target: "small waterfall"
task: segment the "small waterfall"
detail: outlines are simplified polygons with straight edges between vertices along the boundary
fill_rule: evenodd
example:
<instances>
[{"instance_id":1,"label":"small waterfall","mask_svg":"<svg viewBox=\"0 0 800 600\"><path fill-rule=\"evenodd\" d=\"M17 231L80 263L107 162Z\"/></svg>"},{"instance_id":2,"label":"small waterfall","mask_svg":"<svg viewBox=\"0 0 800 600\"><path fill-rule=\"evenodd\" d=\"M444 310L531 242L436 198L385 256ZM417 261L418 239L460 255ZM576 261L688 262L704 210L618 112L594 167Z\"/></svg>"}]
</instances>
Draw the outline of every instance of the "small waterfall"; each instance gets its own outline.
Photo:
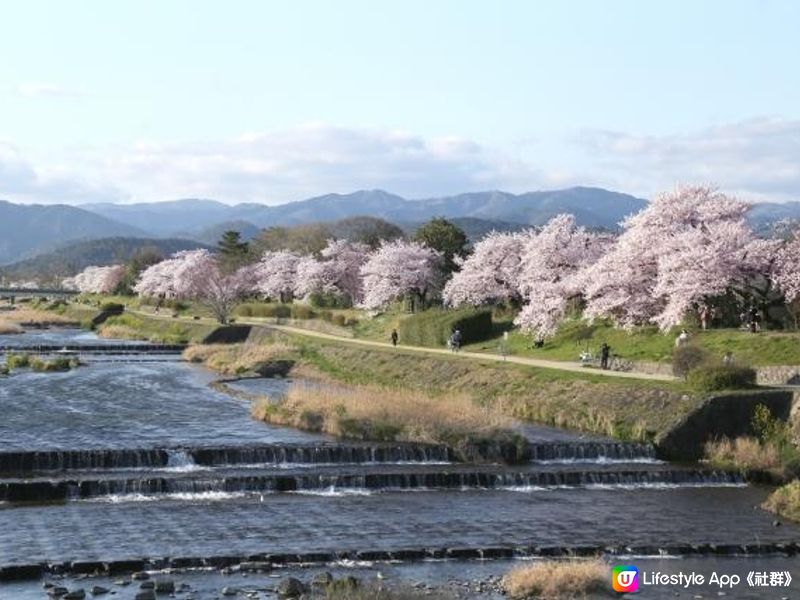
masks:
<instances>
[{"instance_id":1,"label":"small waterfall","mask_svg":"<svg viewBox=\"0 0 800 600\"><path fill-rule=\"evenodd\" d=\"M178 449L171 449L166 451L167 455L167 461L166 470L178 472L186 472L198 470L200 468L194 461L190 454L186 450Z\"/></svg>"},{"instance_id":2,"label":"small waterfall","mask_svg":"<svg viewBox=\"0 0 800 600\"><path fill-rule=\"evenodd\" d=\"M535 462L628 462L654 462L656 458L655 448L652 444L631 442L555 442L553 443L535 443L530 445L531 460Z\"/></svg>"},{"instance_id":3,"label":"small waterfall","mask_svg":"<svg viewBox=\"0 0 800 600\"><path fill-rule=\"evenodd\" d=\"M309 445L275 444L259 446L194 448L61 450L0 452L0 474L25 474L29 473L89 470L137 469L160 469L191 470L195 468L246 465L274 466L284 465L359 464L448 463L454 460L447 446L418 444L346 444L317 444Z\"/></svg>"},{"instance_id":4,"label":"small waterfall","mask_svg":"<svg viewBox=\"0 0 800 600\"><path fill-rule=\"evenodd\" d=\"M599 470L529 471L475 470L279 474L275 473L224 476L203 473L190 476L151 476L135 478L96 478L80 480L5 480L0 483L0 501L15 502L36 502L91 498L103 496L155 496L169 494L200 494L217 492L236 493L302 492L325 490L363 490L376 491L438 489L506 489L514 491L527 491L541 488L574 487L663 487L741 485L741 476L726 472L680 469L597 471Z\"/></svg>"},{"instance_id":5,"label":"small waterfall","mask_svg":"<svg viewBox=\"0 0 800 600\"><path fill-rule=\"evenodd\" d=\"M169 456L165 450L157 449L93 449L91 450L57 450L0 452L0 473L21 473L81 470L102 470L132 468L155 468L167 466Z\"/></svg>"}]
</instances>

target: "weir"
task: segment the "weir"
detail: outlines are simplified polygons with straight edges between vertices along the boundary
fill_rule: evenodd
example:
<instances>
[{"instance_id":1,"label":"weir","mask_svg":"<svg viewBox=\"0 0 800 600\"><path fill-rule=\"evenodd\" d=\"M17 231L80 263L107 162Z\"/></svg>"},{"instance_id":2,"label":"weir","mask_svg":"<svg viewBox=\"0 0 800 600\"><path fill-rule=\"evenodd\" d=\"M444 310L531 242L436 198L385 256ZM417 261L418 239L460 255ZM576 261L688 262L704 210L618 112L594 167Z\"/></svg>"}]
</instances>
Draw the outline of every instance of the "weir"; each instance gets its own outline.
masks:
<instances>
[{"instance_id":1,"label":"weir","mask_svg":"<svg viewBox=\"0 0 800 600\"><path fill-rule=\"evenodd\" d=\"M281 473L250 473L234 474L202 472L191 476L183 475L116 478L59 479L7 480L0 481L0 502L46 502L107 496L179 494L202 494L214 492L272 493L301 491L344 490L384 491L393 490L544 488L602 486L711 486L744 484L742 478L734 473L689 469L538 470L527 471L482 470L467 466L455 470L432 467L424 471L417 468L396 469L352 470L331 469L321 472Z\"/></svg>"},{"instance_id":2,"label":"weir","mask_svg":"<svg viewBox=\"0 0 800 600\"><path fill-rule=\"evenodd\" d=\"M177 456L200 466L225 466L247 464L345 464L423 462L451 462L455 460L450 449L442 445L411 444L351 443L321 443L317 444L267 444L263 445L203 447L190 448L182 447L167 448L17 451L0 452L0 474L19 475L42 472L86 470L108 470L138 468L162 468L170 466Z\"/></svg>"}]
</instances>

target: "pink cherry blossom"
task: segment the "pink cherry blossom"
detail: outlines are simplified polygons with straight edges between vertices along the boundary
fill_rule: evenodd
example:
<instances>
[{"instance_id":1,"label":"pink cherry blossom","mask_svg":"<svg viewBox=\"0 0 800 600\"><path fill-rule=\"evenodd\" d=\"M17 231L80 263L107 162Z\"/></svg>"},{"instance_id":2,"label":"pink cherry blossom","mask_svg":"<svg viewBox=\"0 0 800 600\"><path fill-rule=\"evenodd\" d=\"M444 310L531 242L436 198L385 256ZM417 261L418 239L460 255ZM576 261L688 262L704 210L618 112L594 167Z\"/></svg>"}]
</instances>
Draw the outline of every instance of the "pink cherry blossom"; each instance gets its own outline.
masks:
<instances>
[{"instance_id":1,"label":"pink cherry blossom","mask_svg":"<svg viewBox=\"0 0 800 600\"><path fill-rule=\"evenodd\" d=\"M252 290L253 282L253 267L244 267L232 273L227 273L221 269L216 256L206 249L180 252L168 259L155 264L143 271L134 289L141 296L192 299L199 301L209 307L220 322L225 323L236 303L243 295Z\"/></svg>"},{"instance_id":2,"label":"pink cherry blossom","mask_svg":"<svg viewBox=\"0 0 800 600\"><path fill-rule=\"evenodd\" d=\"M364 308L373 309L383 308L393 301L409 295L419 298L431 297L437 294L441 286L441 272L442 258L441 254L417 242L400 240L382 242L381 246L371 254L368 260L360 269L364 290L364 295L361 304Z\"/></svg>"},{"instance_id":3,"label":"pink cherry blossom","mask_svg":"<svg viewBox=\"0 0 800 600\"><path fill-rule=\"evenodd\" d=\"M467 258L455 257L455 261L459 268L445 286L443 293L443 298L446 305L455 307L467 305L476 306L520 299L519 281L522 248L526 240L536 234L534 230L521 233L504 233L492 231L475 244L473 251Z\"/></svg>"},{"instance_id":4,"label":"pink cherry blossom","mask_svg":"<svg viewBox=\"0 0 800 600\"><path fill-rule=\"evenodd\" d=\"M113 265L109 266L91 266L87 267L80 273L71 278L66 279L62 282L62 286L68 289L72 289L86 293L110 293L114 291L125 276L126 269L124 265Z\"/></svg>"},{"instance_id":5,"label":"pink cherry blossom","mask_svg":"<svg viewBox=\"0 0 800 600\"><path fill-rule=\"evenodd\" d=\"M653 322L665 330L680 323L688 310L725 291L763 268L769 253L769 245L755 239L745 221L748 205L707 186L686 186L658 196L640 213L627 219L623 224L624 230L612 249L587 270L585 292L587 303L585 314L589 317L609 317L624 327Z\"/></svg>"},{"instance_id":6,"label":"pink cherry blossom","mask_svg":"<svg viewBox=\"0 0 800 600\"><path fill-rule=\"evenodd\" d=\"M537 235L528 235L522 247L520 263L519 290L526 303L514 322L524 331L543 337L553 334L564 317L571 299L580 297L583 289L585 268L594 263L610 245L611 240L609 236L592 233L576 225L574 216L563 214L552 218Z\"/></svg>"},{"instance_id":7,"label":"pink cherry blossom","mask_svg":"<svg viewBox=\"0 0 800 600\"><path fill-rule=\"evenodd\" d=\"M256 286L257 291L261 292L265 297L283 302L291 301L294 296L297 283L297 269L302 257L295 252L283 251L266 251L258 265L258 282Z\"/></svg>"}]
</instances>

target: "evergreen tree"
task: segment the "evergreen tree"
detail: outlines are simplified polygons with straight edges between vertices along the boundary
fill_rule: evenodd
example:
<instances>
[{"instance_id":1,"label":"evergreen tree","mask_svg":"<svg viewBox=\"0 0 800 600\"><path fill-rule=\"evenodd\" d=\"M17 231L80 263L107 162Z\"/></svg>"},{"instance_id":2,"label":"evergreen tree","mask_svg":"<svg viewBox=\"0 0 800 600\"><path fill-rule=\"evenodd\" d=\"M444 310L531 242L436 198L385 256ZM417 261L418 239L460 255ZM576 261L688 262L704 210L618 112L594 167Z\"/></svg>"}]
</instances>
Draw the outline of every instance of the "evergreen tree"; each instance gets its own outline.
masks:
<instances>
[{"instance_id":1,"label":"evergreen tree","mask_svg":"<svg viewBox=\"0 0 800 600\"><path fill-rule=\"evenodd\" d=\"M249 253L249 243L243 240L242 242L240 232L229 230L224 232L217 245L220 257L221 266L224 271L231 272L244 265L247 261Z\"/></svg>"},{"instance_id":2,"label":"evergreen tree","mask_svg":"<svg viewBox=\"0 0 800 600\"><path fill-rule=\"evenodd\" d=\"M417 229L413 239L442 254L444 261L443 267L447 275L459 269L454 258L465 256L468 239L463 230L446 219L439 217L435 217Z\"/></svg>"}]
</instances>

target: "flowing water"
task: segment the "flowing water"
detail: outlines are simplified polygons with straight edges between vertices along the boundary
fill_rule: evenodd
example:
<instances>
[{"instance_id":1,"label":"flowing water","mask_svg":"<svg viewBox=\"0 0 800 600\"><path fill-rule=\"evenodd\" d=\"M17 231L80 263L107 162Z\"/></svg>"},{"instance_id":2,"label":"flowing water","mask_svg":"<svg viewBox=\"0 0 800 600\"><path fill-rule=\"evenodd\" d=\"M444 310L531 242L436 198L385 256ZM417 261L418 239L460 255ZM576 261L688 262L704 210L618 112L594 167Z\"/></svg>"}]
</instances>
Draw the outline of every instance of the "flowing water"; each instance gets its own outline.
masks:
<instances>
[{"instance_id":1,"label":"flowing water","mask_svg":"<svg viewBox=\"0 0 800 600\"><path fill-rule=\"evenodd\" d=\"M519 426L532 443L530 463L513 466L459 463L451 449L435 445L344 442L251 420L247 401L211 389L212 375L197 366L174 361L176 357L115 355L112 341L108 351L71 372L40 374L22 371L0 380L0 582L0 598L42 597L37 583L9 583L12 578L32 579L99 570L181 567L219 567L258 557L276 564L316 563L347 564L402 559L413 563L380 568L443 582L458 564L462 574L509 567L501 560L491 569L464 559L606 554L689 556L696 561L722 555L795 554L800 529L786 523L776 528L771 517L757 508L769 490L744 484L738 476L658 461L651 445L628 443L537 426ZM292 380L249 380L231 385L249 394L282 395ZM82 333L48 331L49 343L99 343ZM219 592L217 574L191 575L217 591L194 597L213 598ZM455 560L421 565L416 559Z\"/></svg>"}]
</instances>

